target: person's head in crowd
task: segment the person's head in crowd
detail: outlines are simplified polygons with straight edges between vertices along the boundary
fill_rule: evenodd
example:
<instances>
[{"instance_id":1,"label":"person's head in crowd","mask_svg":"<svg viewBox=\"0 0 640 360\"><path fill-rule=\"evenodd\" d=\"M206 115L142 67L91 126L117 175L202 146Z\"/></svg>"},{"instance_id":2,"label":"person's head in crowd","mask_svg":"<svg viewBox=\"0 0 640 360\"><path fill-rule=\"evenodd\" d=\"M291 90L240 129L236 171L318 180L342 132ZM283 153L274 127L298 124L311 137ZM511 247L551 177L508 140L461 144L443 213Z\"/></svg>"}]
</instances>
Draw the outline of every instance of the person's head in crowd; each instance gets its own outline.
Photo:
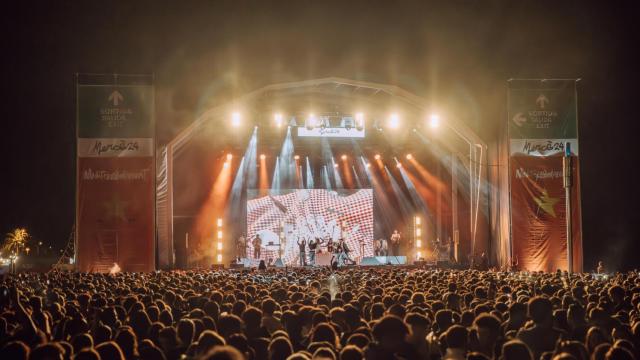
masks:
<instances>
[{"instance_id":1,"label":"person's head in crowd","mask_svg":"<svg viewBox=\"0 0 640 360\"><path fill-rule=\"evenodd\" d=\"M576 341L559 341L556 347L555 353L557 354L562 353L566 353L571 355L579 360L588 360L589 355L585 346L583 343Z\"/></svg>"},{"instance_id":2,"label":"person's head in crowd","mask_svg":"<svg viewBox=\"0 0 640 360\"><path fill-rule=\"evenodd\" d=\"M519 340L511 340L504 343L502 347L502 352L500 360L533 360L533 356L528 346L523 342Z\"/></svg>"},{"instance_id":3,"label":"person's head in crowd","mask_svg":"<svg viewBox=\"0 0 640 360\"><path fill-rule=\"evenodd\" d=\"M397 352L402 347L409 332L407 325L402 320L396 316L390 315L386 315L373 326L373 331L372 331L375 342L380 345L383 350L393 353Z\"/></svg>"},{"instance_id":4,"label":"person's head in crowd","mask_svg":"<svg viewBox=\"0 0 640 360\"><path fill-rule=\"evenodd\" d=\"M140 347L139 351L140 357L141 359L148 360L167 360L165 355L163 351L159 348L157 346L153 345L154 346L148 346Z\"/></svg>"},{"instance_id":5,"label":"person's head in crowd","mask_svg":"<svg viewBox=\"0 0 640 360\"><path fill-rule=\"evenodd\" d=\"M589 353L593 353L594 349L599 345L603 343L607 343L608 339L605 333L600 327L593 326L587 331L586 341L586 345Z\"/></svg>"},{"instance_id":6,"label":"person's head in crowd","mask_svg":"<svg viewBox=\"0 0 640 360\"><path fill-rule=\"evenodd\" d=\"M71 341L71 343L73 347L74 353L79 353L82 349L87 348L92 348L93 346L93 339L90 334L86 333L82 333L84 334L79 334L74 337Z\"/></svg>"},{"instance_id":7,"label":"person's head in crowd","mask_svg":"<svg viewBox=\"0 0 640 360\"><path fill-rule=\"evenodd\" d=\"M193 340L195 333L195 326L194 322L190 319L181 319L177 325L177 335L181 342L184 346L188 346Z\"/></svg>"},{"instance_id":8,"label":"person's head in crowd","mask_svg":"<svg viewBox=\"0 0 640 360\"><path fill-rule=\"evenodd\" d=\"M125 358L120 347L115 341L108 341L96 346L96 351L100 355L100 359L120 360L124 360Z\"/></svg>"},{"instance_id":9,"label":"person's head in crowd","mask_svg":"<svg viewBox=\"0 0 640 360\"><path fill-rule=\"evenodd\" d=\"M484 354L479 352L472 352L468 354L467 355L466 359L469 360L491 360L491 358Z\"/></svg>"},{"instance_id":10,"label":"person's head in crowd","mask_svg":"<svg viewBox=\"0 0 640 360\"><path fill-rule=\"evenodd\" d=\"M246 358L254 358L254 351L252 347L251 347L247 338L244 334L232 334L229 338L226 344L235 348L241 352ZM265 351L262 351L261 346L257 343L253 342L253 346L262 356Z\"/></svg>"},{"instance_id":11,"label":"person's head in crowd","mask_svg":"<svg viewBox=\"0 0 640 360\"><path fill-rule=\"evenodd\" d=\"M332 348L337 350L339 346L339 339L337 334L335 330L332 326L327 323L321 323L313 328L310 339L311 342L326 342L330 344Z\"/></svg>"},{"instance_id":12,"label":"person's head in crowd","mask_svg":"<svg viewBox=\"0 0 640 360\"><path fill-rule=\"evenodd\" d=\"M436 332L439 334L444 333L453 323L453 313L449 310L445 309L441 309L436 312L435 318Z\"/></svg>"},{"instance_id":13,"label":"person's head in crowd","mask_svg":"<svg viewBox=\"0 0 640 360\"><path fill-rule=\"evenodd\" d=\"M202 358L202 360L244 360L244 357L240 351L231 346L226 345L224 346L217 346L213 348L206 354Z\"/></svg>"},{"instance_id":14,"label":"person's head in crowd","mask_svg":"<svg viewBox=\"0 0 640 360\"><path fill-rule=\"evenodd\" d=\"M201 355L205 354L215 346L221 346L226 345L225 339L213 330L204 330L200 335L198 339L198 344L197 353Z\"/></svg>"},{"instance_id":15,"label":"person's head in crowd","mask_svg":"<svg viewBox=\"0 0 640 360\"><path fill-rule=\"evenodd\" d=\"M509 324L517 328L521 327L526 322L527 316L527 306L522 303L516 302L511 304L508 311L509 315Z\"/></svg>"},{"instance_id":16,"label":"person's head in crowd","mask_svg":"<svg viewBox=\"0 0 640 360\"><path fill-rule=\"evenodd\" d=\"M474 328L476 332L478 344L481 352L488 356L493 357L495 346L501 334L501 324L498 318L493 315L483 313L474 320Z\"/></svg>"},{"instance_id":17,"label":"person's head in crowd","mask_svg":"<svg viewBox=\"0 0 640 360\"><path fill-rule=\"evenodd\" d=\"M219 320L217 325L219 333L226 339L233 334L239 333L243 333L244 324L241 318L235 315L230 314L220 316Z\"/></svg>"},{"instance_id":18,"label":"person's head in crowd","mask_svg":"<svg viewBox=\"0 0 640 360\"><path fill-rule=\"evenodd\" d=\"M269 360L286 360L293 352L293 348L288 338L284 337L277 337L271 341L268 348Z\"/></svg>"},{"instance_id":19,"label":"person's head in crowd","mask_svg":"<svg viewBox=\"0 0 640 360\"><path fill-rule=\"evenodd\" d=\"M336 357L334 350L328 347L320 347L314 351L312 358L314 360L337 360Z\"/></svg>"},{"instance_id":20,"label":"person's head in crowd","mask_svg":"<svg viewBox=\"0 0 640 360\"><path fill-rule=\"evenodd\" d=\"M51 343L40 344L30 351L28 359L31 360L61 360L65 359L65 350L59 343L53 342L49 342Z\"/></svg>"},{"instance_id":21,"label":"person's head in crowd","mask_svg":"<svg viewBox=\"0 0 640 360\"><path fill-rule=\"evenodd\" d=\"M364 354L362 350L358 347L353 345L347 345L340 351L339 356L339 360L363 360L364 358Z\"/></svg>"},{"instance_id":22,"label":"person's head in crowd","mask_svg":"<svg viewBox=\"0 0 640 360\"><path fill-rule=\"evenodd\" d=\"M552 304L550 300L542 296L538 296L531 299L528 304L528 314L529 316L537 326L551 327L553 323L553 308Z\"/></svg>"},{"instance_id":23,"label":"person's head in crowd","mask_svg":"<svg viewBox=\"0 0 640 360\"><path fill-rule=\"evenodd\" d=\"M20 341L13 341L4 345L0 351L3 357L6 357L7 359L26 360L29 356L30 349L24 342Z\"/></svg>"},{"instance_id":24,"label":"person's head in crowd","mask_svg":"<svg viewBox=\"0 0 640 360\"><path fill-rule=\"evenodd\" d=\"M449 349L455 349L460 350L465 353L467 349L468 336L468 332L466 328L460 325L452 325L445 333L445 337L446 347Z\"/></svg>"},{"instance_id":25,"label":"person's head in crowd","mask_svg":"<svg viewBox=\"0 0 640 360\"><path fill-rule=\"evenodd\" d=\"M137 339L135 334L131 328L127 327L123 327L119 329L117 334L115 338L115 342L119 345L126 359L138 357L137 348Z\"/></svg>"},{"instance_id":26,"label":"person's head in crowd","mask_svg":"<svg viewBox=\"0 0 640 360\"><path fill-rule=\"evenodd\" d=\"M611 347L611 344L607 343L603 343L597 346L596 346L590 356L590 360L605 360L607 352L608 352Z\"/></svg>"},{"instance_id":27,"label":"person's head in crowd","mask_svg":"<svg viewBox=\"0 0 640 360\"><path fill-rule=\"evenodd\" d=\"M347 345L354 345L360 348L360 349L364 349L368 346L370 342L370 338L365 335L366 334L358 333L353 333L355 334L350 335L347 340Z\"/></svg>"},{"instance_id":28,"label":"person's head in crowd","mask_svg":"<svg viewBox=\"0 0 640 360\"><path fill-rule=\"evenodd\" d=\"M607 352L605 355L605 359L608 360L635 360L635 357L628 349L621 347L612 346Z\"/></svg>"},{"instance_id":29,"label":"person's head in crowd","mask_svg":"<svg viewBox=\"0 0 640 360\"><path fill-rule=\"evenodd\" d=\"M73 360L101 360L100 356L97 352L97 351L91 348L85 348L74 354Z\"/></svg>"},{"instance_id":30,"label":"person's head in crowd","mask_svg":"<svg viewBox=\"0 0 640 360\"><path fill-rule=\"evenodd\" d=\"M409 327L410 333L410 337L416 341L422 339L423 341L431 330L430 325L429 319L424 315L417 313L413 312L406 315L404 321Z\"/></svg>"}]
</instances>

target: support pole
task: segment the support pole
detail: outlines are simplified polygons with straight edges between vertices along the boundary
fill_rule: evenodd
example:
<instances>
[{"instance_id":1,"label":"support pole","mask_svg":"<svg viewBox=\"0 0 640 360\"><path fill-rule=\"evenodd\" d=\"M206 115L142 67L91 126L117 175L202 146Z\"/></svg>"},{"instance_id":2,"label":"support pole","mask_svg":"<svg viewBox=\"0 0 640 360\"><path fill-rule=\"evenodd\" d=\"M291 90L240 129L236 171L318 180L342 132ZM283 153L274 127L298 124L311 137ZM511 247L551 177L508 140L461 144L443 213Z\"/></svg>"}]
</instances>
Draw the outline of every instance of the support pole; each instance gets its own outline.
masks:
<instances>
[{"instance_id":1,"label":"support pole","mask_svg":"<svg viewBox=\"0 0 640 360\"><path fill-rule=\"evenodd\" d=\"M571 154L570 143L567 141L565 148L565 154L563 158L563 184L565 189L566 219L567 252L568 271L571 275L573 271L573 243L572 238L571 197L572 177Z\"/></svg>"}]
</instances>

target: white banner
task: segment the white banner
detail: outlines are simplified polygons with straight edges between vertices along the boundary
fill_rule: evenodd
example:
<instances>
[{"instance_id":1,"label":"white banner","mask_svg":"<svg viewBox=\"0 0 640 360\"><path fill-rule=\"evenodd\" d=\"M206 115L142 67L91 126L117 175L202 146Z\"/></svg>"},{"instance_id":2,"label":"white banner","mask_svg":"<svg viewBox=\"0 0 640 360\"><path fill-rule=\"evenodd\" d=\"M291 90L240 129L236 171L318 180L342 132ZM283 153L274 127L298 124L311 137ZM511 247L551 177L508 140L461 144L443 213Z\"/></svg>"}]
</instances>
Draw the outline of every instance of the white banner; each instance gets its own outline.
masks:
<instances>
[{"instance_id":1,"label":"white banner","mask_svg":"<svg viewBox=\"0 0 640 360\"><path fill-rule=\"evenodd\" d=\"M153 156L153 138L78 138L78 157L144 157Z\"/></svg>"},{"instance_id":2,"label":"white banner","mask_svg":"<svg viewBox=\"0 0 640 360\"><path fill-rule=\"evenodd\" d=\"M579 150L578 147L578 139L510 139L510 155L546 156L560 154L564 154L566 144L570 142L571 155L578 155Z\"/></svg>"},{"instance_id":3,"label":"white banner","mask_svg":"<svg viewBox=\"0 0 640 360\"><path fill-rule=\"evenodd\" d=\"M298 127L298 137L322 137L345 138L365 138L365 132L364 128L361 130L356 129L355 127L349 129L341 127L336 128L326 127L324 128L320 127L316 127L312 129L309 129L305 127Z\"/></svg>"}]
</instances>

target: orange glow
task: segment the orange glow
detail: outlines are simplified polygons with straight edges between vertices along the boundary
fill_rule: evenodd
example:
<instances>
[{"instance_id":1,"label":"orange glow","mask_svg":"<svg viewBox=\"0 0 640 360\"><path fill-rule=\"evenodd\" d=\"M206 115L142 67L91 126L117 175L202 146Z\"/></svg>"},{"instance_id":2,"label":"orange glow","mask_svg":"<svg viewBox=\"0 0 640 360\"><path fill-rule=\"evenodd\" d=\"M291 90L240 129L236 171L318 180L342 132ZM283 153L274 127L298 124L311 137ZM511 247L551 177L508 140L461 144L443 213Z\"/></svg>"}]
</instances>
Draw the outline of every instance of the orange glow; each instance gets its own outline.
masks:
<instances>
[{"instance_id":1,"label":"orange glow","mask_svg":"<svg viewBox=\"0 0 640 360\"><path fill-rule=\"evenodd\" d=\"M300 156L299 155L295 155L294 157L294 161L295 159L296 161L300 159Z\"/></svg>"},{"instance_id":2,"label":"orange glow","mask_svg":"<svg viewBox=\"0 0 640 360\"><path fill-rule=\"evenodd\" d=\"M233 157L234 156L230 153L226 155L226 159L227 161L231 161Z\"/></svg>"},{"instance_id":3,"label":"orange glow","mask_svg":"<svg viewBox=\"0 0 640 360\"><path fill-rule=\"evenodd\" d=\"M380 160L381 158L380 154L376 154L374 157L375 160Z\"/></svg>"},{"instance_id":4,"label":"orange glow","mask_svg":"<svg viewBox=\"0 0 640 360\"><path fill-rule=\"evenodd\" d=\"M258 183L258 185L260 196L266 196L268 192L269 186L269 180L267 168L266 163L266 157L263 153L260 157L259 185Z\"/></svg>"},{"instance_id":5,"label":"orange glow","mask_svg":"<svg viewBox=\"0 0 640 360\"><path fill-rule=\"evenodd\" d=\"M347 155L343 154L341 157L342 160L345 161L347 160Z\"/></svg>"},{"instance_id":6,"label":"orange glow","mask_svg":"<svg viewBox=\"0 0 640 360\"><path fill-rule=\"evenodd\" d=\"M342 170L344 175L344 179L348 188L353 188L354 180L353 182L353 177L351 173L351 168L348 163L349 162L343 161L342 164ZM347 155L342 155L345 156Z\"/></svg>"},{"instance_id":7,"label":"orange glow","mask_svg":"<svg viewBox=\"0 0 640 360\"><path fill-rule=\"evenodd\" d=\"M222 217L227 206L228 197L230 193L232 182L232 160L224 162L222 168L215 178L207 199L200 209L195 221L193 231L193 239L197 242L205 242L211 239L215 234L214 229L217 224L217 220Z\"/></svg>"},{"instance_id":8,"label":"orange glow","mask_svg":"<svg viewBox=\"0 0 640 360\"><path fill-rule=\"evenodd\" d=\"M429 186L436 190L444 191L446 187L440 179L433 175L425 168L415 159L410 159L410 162L414 167L420 176L426 183Z\"/></svg>"}]
</instances>

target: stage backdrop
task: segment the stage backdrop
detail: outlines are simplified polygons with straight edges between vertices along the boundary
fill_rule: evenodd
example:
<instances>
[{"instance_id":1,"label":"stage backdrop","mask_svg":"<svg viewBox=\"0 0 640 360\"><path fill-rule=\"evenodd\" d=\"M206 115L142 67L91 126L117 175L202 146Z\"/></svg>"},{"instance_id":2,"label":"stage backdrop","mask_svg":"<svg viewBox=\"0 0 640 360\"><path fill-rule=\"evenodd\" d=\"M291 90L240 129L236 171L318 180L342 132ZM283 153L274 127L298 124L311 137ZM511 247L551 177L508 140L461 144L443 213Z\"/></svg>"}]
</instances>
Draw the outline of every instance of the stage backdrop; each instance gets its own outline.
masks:
<instances>
[{"instance_id":1,"label":"stage backdrop","mask_svg":"<svg viewBox=\"0 0 640 360\"><path fill-rule=\"evenodd\" d=\"M77 182L76 217L76 258L78 271L103 272L109 271L116 262L123 271L151 271L155 269L154 245L155 241L154 208L155 181L154 162L154 139L155 129L153 113L153 87L149 85L125 85L77 83Z\"/></svg>"},{"instance_id":2,"label":"stage backdrop","mask_svg":"<svg viewBox=\"0 0 640 360\"><path fill-rule=\"evenodd\" d=\"M282 260L288 265L297 265L299 261L299 249L297 243L298 238L331 238L336 241L343 236L351 252L350 256L357 261L364 256L373 256L373 189L345 190L332 191L323 189L301 189L297 190L277 190L266 196L259 197L259 190L247 190L247 238L252 239L259 233L263 242L261 259L276 261L278 257L278 243L283 250ZM253 257L253 245L248 243L248 256Z\"/></svg>"},{"instance_id":3,"label":"stage backdrop","mask_svg":"<svg viewBox=\"0 0 640 360\"><path fill-rule=\"evenodd\" d=\"M567 270L567 262L566 209L562 159L566 144L570 143L573 170L572 205L573 271L582 271L582 246L579 167L578 154L578 131L575 81L529 81L513 80L509 82L508 120L510 156L509 161L512 255L518 261L520 269L532 271L554 271L558 269Z\"/></svg>"}]
</instances>

